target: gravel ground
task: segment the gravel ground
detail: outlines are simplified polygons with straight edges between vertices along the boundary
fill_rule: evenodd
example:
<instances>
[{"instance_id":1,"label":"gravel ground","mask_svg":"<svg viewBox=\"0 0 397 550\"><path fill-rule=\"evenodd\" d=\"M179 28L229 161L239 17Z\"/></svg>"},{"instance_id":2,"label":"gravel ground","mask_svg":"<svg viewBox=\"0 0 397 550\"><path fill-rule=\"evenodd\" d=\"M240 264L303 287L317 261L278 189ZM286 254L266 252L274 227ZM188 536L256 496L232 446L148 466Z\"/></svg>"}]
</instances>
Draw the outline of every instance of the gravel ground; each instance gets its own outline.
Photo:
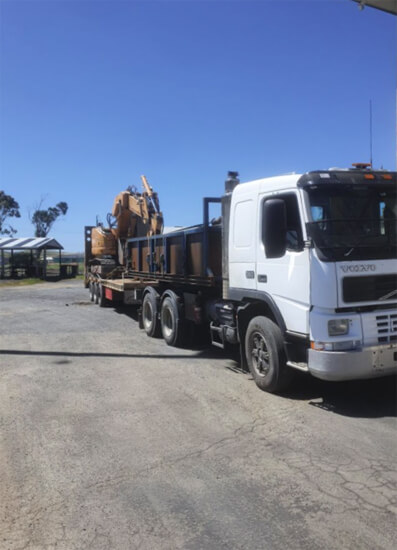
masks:
<instances>
[{"instance_id":1,"label":"gravel ground","mask_svg":"<svg viewBox=\"0 0 397 550\"><path fill-rule=\"evenodd\" d=\"M80 280L16 288L0 286L0 548L6 550L30 550L239 549L392 549L397 534L396 387L395 378L340 384L324 383L302 375L289 395L282 397L261 392L247 374L239 372L237 361L215 349L188 350L168 347L161 339L149 339L138 327L133 312L93 306Z\"/></svg>"}]
</instances>

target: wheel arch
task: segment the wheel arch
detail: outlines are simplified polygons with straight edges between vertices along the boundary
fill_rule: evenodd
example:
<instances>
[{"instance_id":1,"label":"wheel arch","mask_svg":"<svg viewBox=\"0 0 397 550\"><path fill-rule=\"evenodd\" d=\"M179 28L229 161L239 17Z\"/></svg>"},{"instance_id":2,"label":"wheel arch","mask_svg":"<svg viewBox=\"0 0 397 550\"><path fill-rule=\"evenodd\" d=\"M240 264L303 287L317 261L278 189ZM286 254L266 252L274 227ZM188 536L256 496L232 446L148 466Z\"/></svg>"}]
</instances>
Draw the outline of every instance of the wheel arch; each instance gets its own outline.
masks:
<instances>
[{"instance_id":1,"label":"wheel arch","mask_svg":"<svg viewBox=\"0 0 397 550\"><path fill-rule=\"evenodd\" d=\"M148 286L144 288L142 295L142 301L147 294L152 294L158 301L160 298L160 293L152 286Z\"/></svg>"},{"instance_id":2,"label":"wheel arch","mask_svg":"<svg viewBox=\"0 0 397 550\"><path fill-rule=\"evenodd\" d=\"M183 300L183 296L177 292L171 289L166 289L161 295L160 300L160 304L162 304L165 298L169 297L169 298L173 299L176 303L180 312L184 311L183 310L183 304L184 304Z\"/></svg>"},{"instance_id":3,"label":"wheel arch","mask_svg":"<svg viewBox=\"0 0 397 550\"><path fill-rule=\"evenodd\" d=\"M237 307L237 327L240 344L240 353L241 365L244 370L248 370L248 365L246 360L245 339L246 330L251 319L257 316L262 316L271 320L279 327L283 335L286 333L286 325L283 317L279 309L272 299L264 293L260 298L254 300L248 297L242 300L243 303Z\"/></svg>"}]
</instances>

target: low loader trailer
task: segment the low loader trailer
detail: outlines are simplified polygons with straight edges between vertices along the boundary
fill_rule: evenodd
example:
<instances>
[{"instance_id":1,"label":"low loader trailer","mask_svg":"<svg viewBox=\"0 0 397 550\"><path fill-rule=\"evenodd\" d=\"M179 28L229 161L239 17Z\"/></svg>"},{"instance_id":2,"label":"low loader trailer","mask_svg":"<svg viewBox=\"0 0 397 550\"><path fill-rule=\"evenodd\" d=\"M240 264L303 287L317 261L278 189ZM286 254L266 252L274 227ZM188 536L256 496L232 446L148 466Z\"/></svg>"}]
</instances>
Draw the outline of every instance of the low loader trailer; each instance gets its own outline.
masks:
<instances>
[{"instance_id":1,"label":"low loader trailer","mask_svg":"<svg viewBox=\"0 0 397 550\"><path fill-rule=\"evenodd\" d=\"M143 179L145 190L142 195L132 191L119 194L112 212L119 222L117 229L89 226L85 227L85 284L90 290L91 299L101 306L124 304L138 307L141 326L149 337L162 336L169 346L184 346L189 327L202 327L208 330L212 344L221 348L231 345L239 347L242 367L249 369L258 387L268 392L280 392L292 383L294 370L303 371L321 379L339 381L378 377L397 373L397 227L396 172L374 170L368 165L359 164L350 169L329 169L262 179L240 184L237 173L229 172L223 196L203 198L203 224L166 233L162 232L162 219L157 196ZM209 221L209 208L212 203L221 203L221 219Z\"/></svg>"}]
</instances>

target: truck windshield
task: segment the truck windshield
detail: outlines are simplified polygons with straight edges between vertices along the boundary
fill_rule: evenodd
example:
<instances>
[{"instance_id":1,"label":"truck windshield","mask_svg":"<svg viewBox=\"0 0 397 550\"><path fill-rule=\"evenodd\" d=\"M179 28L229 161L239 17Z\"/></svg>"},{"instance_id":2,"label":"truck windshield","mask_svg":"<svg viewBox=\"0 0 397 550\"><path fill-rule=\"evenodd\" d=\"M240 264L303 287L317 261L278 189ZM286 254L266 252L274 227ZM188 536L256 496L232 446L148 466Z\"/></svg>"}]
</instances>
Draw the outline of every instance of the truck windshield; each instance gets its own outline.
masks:
<instances>
[{"instance_id":1,"label":"truck windshield","mask_svg":"<svg viewBox=\"0 0 397 550\"><path fill-rule=\"evenodd\" d=\"M397 228L396 224L397 214L396 187L392 184L386 185L373 184L363 185L343 185L332 184L314 186L307 189L309 199L311 220L308 224L308 234L312 239L321 259L325 261L377 259L396 258Z\"/></svg>"}]
</instances>

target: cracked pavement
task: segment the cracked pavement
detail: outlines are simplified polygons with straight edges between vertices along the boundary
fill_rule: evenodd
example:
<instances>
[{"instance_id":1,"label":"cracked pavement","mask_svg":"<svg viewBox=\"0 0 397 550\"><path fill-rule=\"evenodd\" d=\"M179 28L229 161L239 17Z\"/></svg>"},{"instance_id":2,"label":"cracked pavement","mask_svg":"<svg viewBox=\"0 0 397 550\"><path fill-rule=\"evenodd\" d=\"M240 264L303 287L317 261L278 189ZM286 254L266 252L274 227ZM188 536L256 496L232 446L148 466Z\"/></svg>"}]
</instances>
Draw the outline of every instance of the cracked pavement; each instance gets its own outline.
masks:
<instances>
[{"instance_id":1,"label":"cracked pavement","mask_svg":"<svg viewBox=\"0 0 397 550\"><path fill-rule=\"evenodd\" d=\"M0 287L0 550L120 550L283 549L292 547L306 549L393 549L397 533L396 380L391 378L331 385L299 374L295 387L283 397L262 393L247 374L239 372L235 358L216 349L178 349L169 347L160 339L149 339L128 312L93 306L80 280L26 287Z\"/></svg>"}]
</instances>

